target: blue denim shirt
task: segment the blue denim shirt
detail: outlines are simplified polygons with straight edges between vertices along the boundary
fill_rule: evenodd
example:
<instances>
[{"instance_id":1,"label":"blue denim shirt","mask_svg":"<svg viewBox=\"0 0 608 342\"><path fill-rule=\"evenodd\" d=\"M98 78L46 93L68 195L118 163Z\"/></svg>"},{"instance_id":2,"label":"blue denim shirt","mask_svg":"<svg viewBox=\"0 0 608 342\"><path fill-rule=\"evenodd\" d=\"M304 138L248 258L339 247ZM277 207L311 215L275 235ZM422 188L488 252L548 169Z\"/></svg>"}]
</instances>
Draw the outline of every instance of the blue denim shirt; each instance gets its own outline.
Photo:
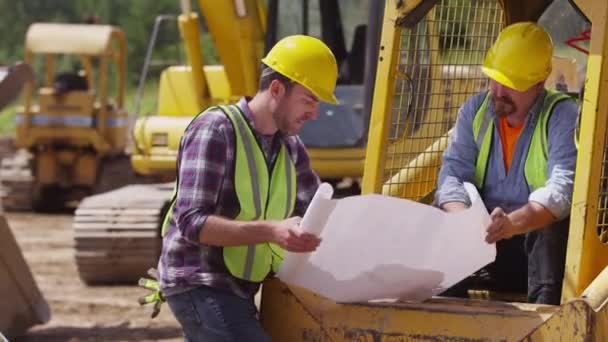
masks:
<instances>
[{"instance_id":1,"label":"blue denim shirt","mask_svg":"<svg viewBox=\"0 0 608 342\"><path fill-rule=\"evenodd\" d=\"M508 213L517 209L531 201L537 202L545 207L559 220L569 217L572 198L574 174L577 153L573 138L577 113L576 102L567 100L558 102L555 106L548 124L548 150L547 181L544 186L531 193L524 176L524 166L533 131L546 92L542 92L530 110L523 129L516 145L510 170L507 174L504 166L502 145L498 129L499 124L495 116L494 131L484 185L480 193L489 212L499 206ZM455 128L450 138L448 146L443 155L443 161L438 180L435 202L440 206L447 202L456 201L471 204L462 182L474 183L475 167L479 150L473 137L473 119L484 98L486 91L472 97L460 108ZM492 101L488 102L488 110L493 113Z\"/></svg>"}]
</instances>

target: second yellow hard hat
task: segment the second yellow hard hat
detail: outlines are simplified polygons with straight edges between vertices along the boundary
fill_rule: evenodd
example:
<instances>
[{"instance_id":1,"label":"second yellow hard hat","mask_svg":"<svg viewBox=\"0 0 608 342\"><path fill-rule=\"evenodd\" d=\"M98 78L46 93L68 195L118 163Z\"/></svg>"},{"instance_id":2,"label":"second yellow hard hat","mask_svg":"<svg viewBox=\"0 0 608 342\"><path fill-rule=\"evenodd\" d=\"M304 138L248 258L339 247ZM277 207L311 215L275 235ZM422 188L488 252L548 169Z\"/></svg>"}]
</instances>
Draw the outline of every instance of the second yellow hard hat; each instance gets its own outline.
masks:
<instances>
[{"instance_id":1,"label":"second yellow hard hat","mask_svg":"<svg viewBox=\"0 0 608 342\"><path fill-rule=\"evenodd\" d=\"M506 27L500 34L486 55L482 68L485 75L503 85L521 92L528 90L533 85L546 79L550 74L552 67L553 44L549 35L543 28L532 22L519 22Z\"/></svg>"},{"instance_id":2,"label":"second yellow hard hat","mask_svg":"<svg viewBox=\"0 0 608 342\"><path fill-rule=\"evenodd\" d=\"M295 82L303 86L309 90L322 101L334 104L339 103L334 95L334 91L337 80L338 74L337 62L333 54L327 45L317 38L301 35L295 35L286 37L277 42L262 61L264 64Z\"/></svg>"}]
</instances>

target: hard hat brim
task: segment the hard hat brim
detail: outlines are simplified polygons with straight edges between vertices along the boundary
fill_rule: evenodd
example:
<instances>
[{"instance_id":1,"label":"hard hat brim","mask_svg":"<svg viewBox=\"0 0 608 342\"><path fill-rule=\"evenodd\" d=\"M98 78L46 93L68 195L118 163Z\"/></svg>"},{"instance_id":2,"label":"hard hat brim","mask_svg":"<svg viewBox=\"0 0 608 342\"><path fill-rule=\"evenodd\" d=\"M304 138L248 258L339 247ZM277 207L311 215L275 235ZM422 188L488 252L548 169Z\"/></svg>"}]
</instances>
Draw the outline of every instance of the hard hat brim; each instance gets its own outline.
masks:
<instances>
[{"instance_id":1,"label":"hard hat brim","mask_svg":"<svg viewBox=\"0 0 608 342\"><path fill-rule=\"evenodd\" d=\"M309 91L321 101L327 103L336 105L340 103L339 102L335 96L334 94L330 93L323 92L320 90L315 90L305 84L299 82L288 76L287 77L289 78L293 81L305 88Z\"/></svg>"},{"instance_id":2,"label":"hard hat brim","mask_svg":"<svg viewBox=\"0 0 608 342\"><path fill-rule=\"evenodd\" d=\"M516 79L508 76L498 70L483 66L482 67L482 72L488 77L502 85L520 92L524 92L533 86L536 82L531 81L527 80Z\"/></svg>"},{"instance_id":3,"label":"hard hat brim","mask_svg":"<svg viewBox=\"0 0 608 342\"><path fill-rule=\"evenodd\" d=\"M318 97L320 101L335 105L339 104L339 102L335 96L334 94L324 94L316 93L316 92L312 90L307 88L309 90L316 96Z\"/></svg>"}]
</instances>

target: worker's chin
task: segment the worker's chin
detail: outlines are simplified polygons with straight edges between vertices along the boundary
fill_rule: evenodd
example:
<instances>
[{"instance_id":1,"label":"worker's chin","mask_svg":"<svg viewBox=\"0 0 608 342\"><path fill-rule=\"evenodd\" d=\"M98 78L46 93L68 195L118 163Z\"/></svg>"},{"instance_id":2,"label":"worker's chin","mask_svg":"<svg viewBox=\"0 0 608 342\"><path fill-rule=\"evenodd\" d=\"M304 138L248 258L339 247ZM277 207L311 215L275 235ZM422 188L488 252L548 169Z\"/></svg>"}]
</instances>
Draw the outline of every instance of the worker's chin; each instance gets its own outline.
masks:
<instances>
[{"instance_id":1,"label":"worker's chin","mask_svg":"<svg viewBox=\"0 0 608 342\"><path fill-rule=\"evenodd\" d=\"M293 136L298 134L303 126L303 123L295 123L295 124L289 127L284 134L289 136Z\"/></svg>"}]
</instances>

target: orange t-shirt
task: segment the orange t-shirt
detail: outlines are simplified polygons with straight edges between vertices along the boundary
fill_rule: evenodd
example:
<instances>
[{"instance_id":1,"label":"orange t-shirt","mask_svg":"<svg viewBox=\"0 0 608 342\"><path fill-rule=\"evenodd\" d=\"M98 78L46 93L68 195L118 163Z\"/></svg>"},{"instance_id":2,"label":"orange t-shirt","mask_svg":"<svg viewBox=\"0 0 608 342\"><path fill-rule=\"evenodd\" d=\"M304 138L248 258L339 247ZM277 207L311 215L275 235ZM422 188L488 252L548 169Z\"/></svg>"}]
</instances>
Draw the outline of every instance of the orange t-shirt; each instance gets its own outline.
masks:
<instances>
[{"instance_id":1,"label":"orange t-shirt","mask_svg":"<svg viewBox=\"0 0 608 342\"><path fill-rule=\"evenodd\" d=\"M499 118L500 125L499 129L503 152L503 159L506 173L508 173L511 165L512 159L517 141L523 129L524 123L521 124L517 127L510 127L506 118Z\"/></svg>"}]
</instances>

